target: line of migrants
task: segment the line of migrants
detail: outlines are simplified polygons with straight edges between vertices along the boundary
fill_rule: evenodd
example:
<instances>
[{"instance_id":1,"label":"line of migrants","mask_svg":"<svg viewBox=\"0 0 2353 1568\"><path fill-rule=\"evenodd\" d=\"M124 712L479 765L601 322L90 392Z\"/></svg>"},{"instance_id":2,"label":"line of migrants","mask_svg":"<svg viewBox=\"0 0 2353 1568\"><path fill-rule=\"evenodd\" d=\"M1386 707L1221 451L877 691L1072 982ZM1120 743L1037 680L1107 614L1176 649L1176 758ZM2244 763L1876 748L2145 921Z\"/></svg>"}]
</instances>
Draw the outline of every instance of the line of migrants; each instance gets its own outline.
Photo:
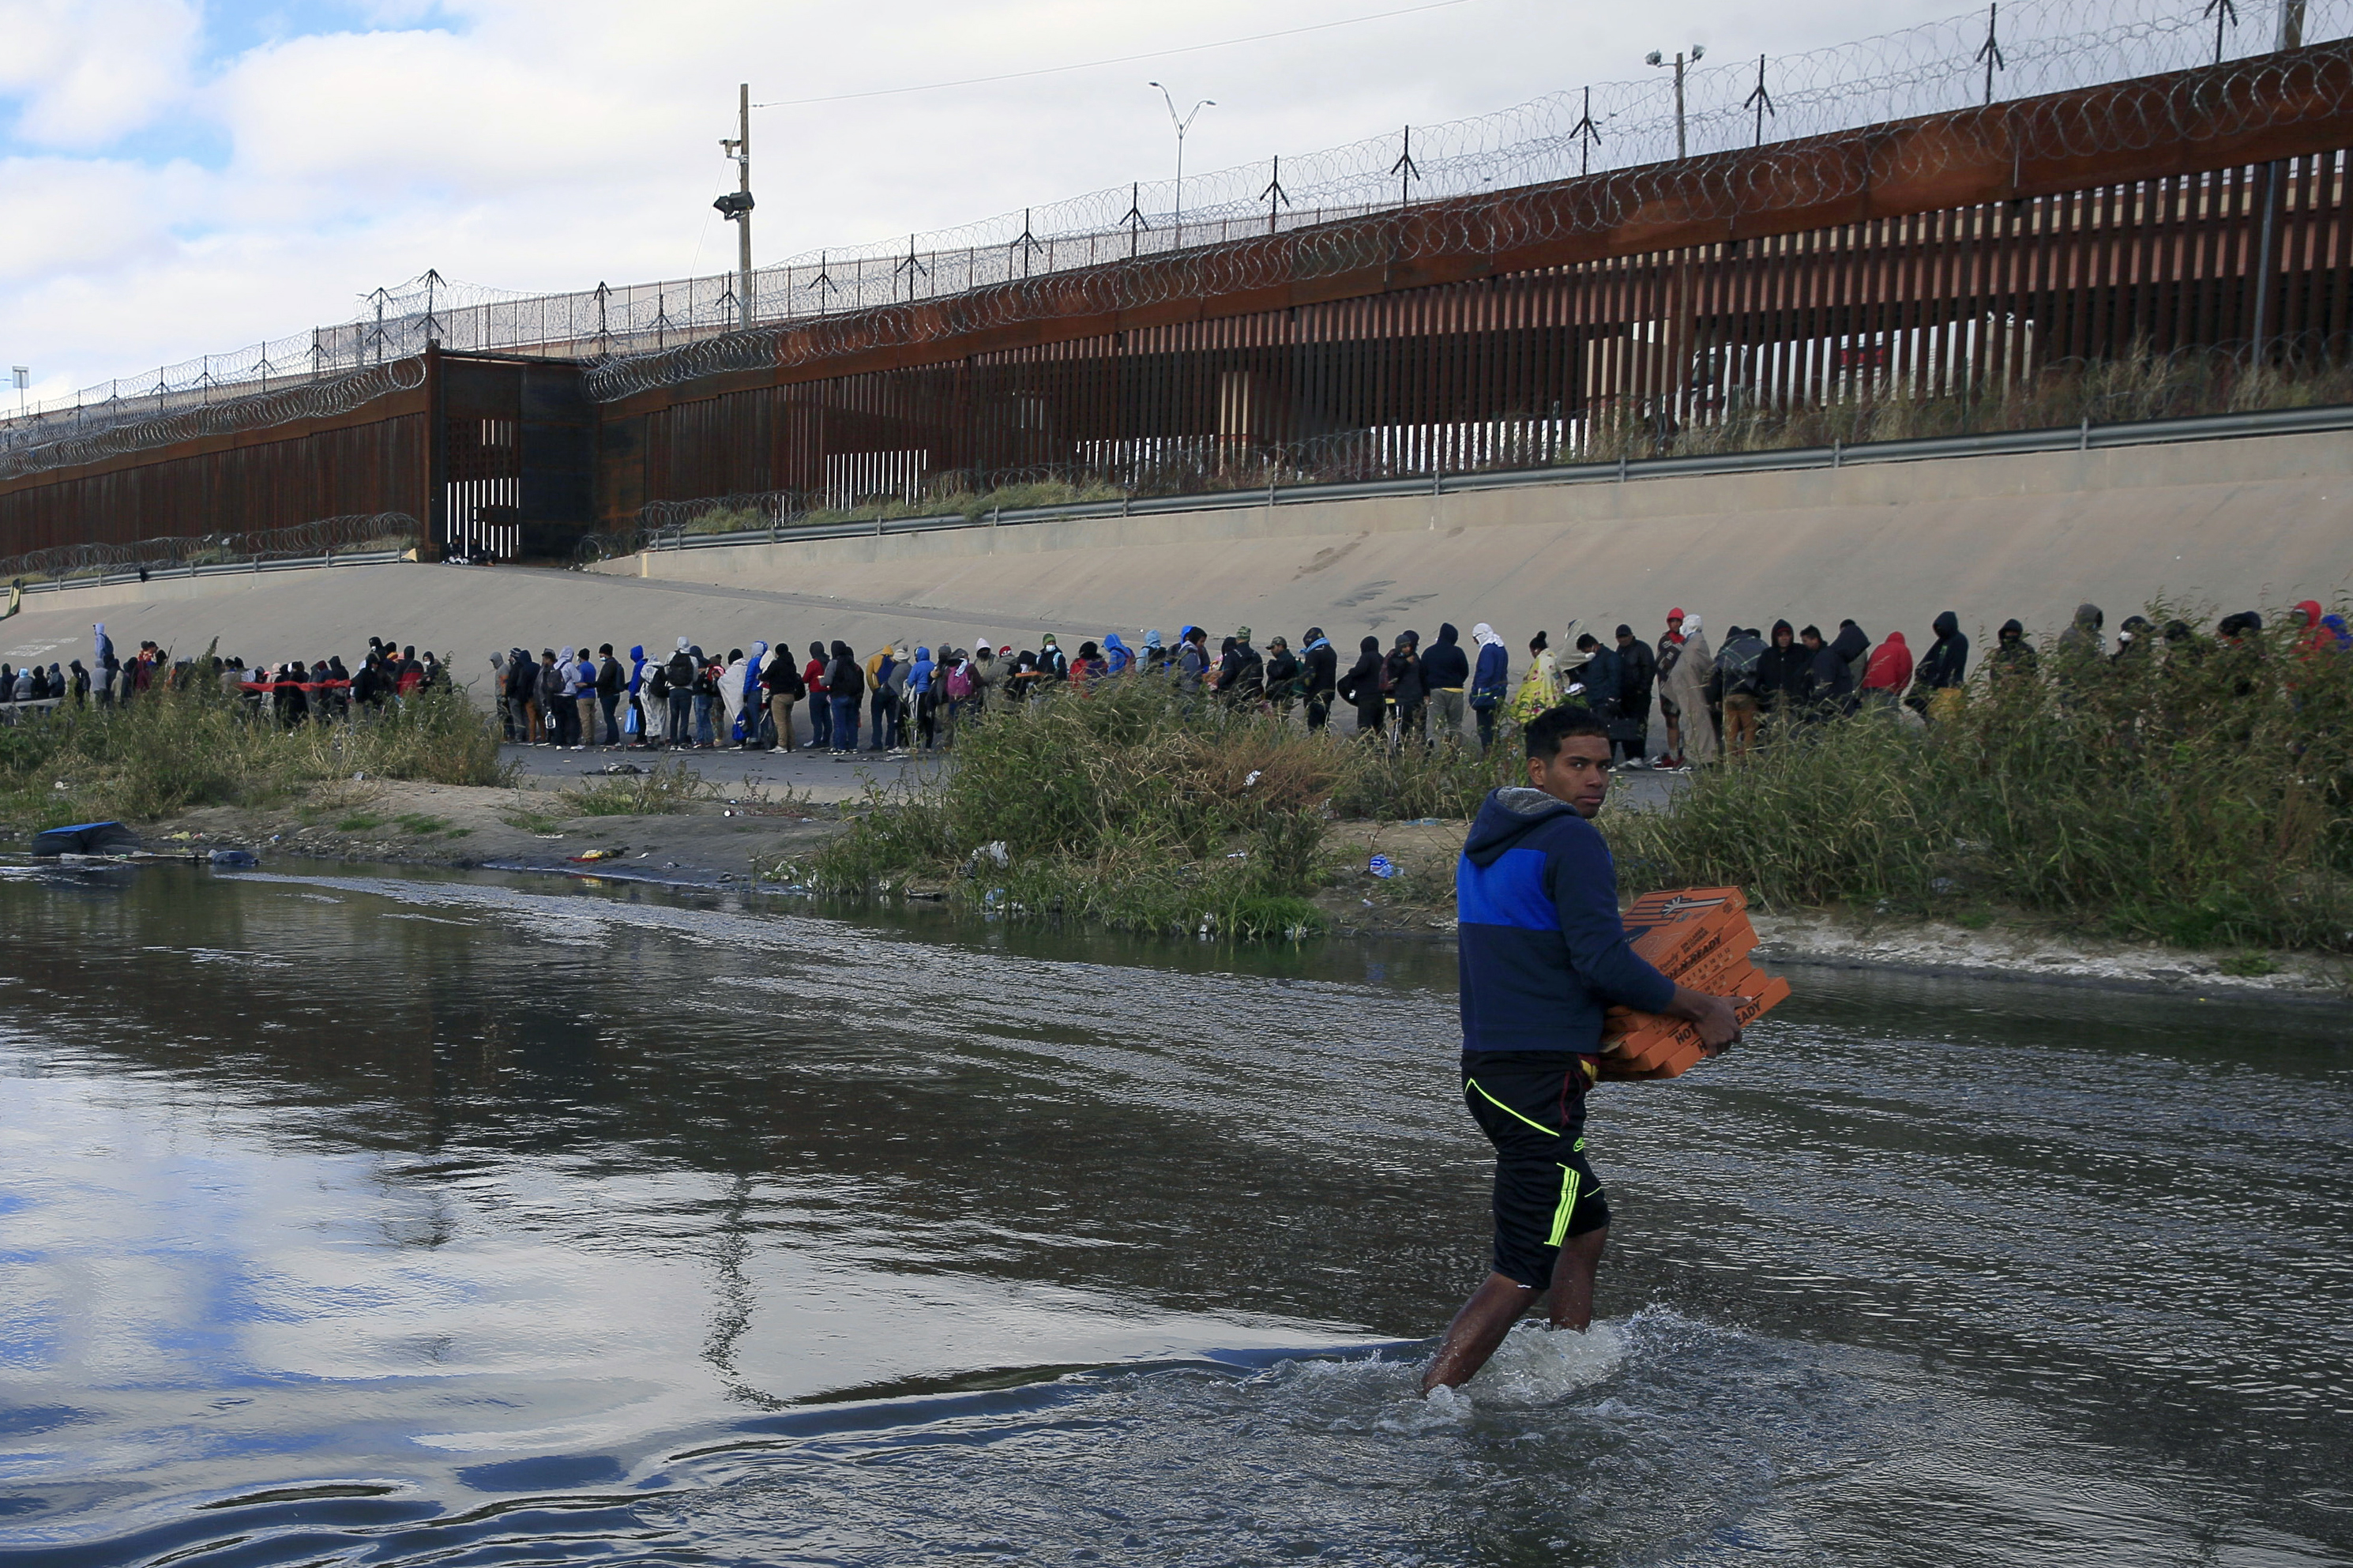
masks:
<instances>
[{"instance_id":1,"label":"line of migrants","mask_svg":"<svg viewBox=\"0 0 2353 1568\"><path fill-rule=\"evenodd\" d=\"M1245 625L1211 646L1207 629L1183 624L1173 642L1146 629L1133 647L1114 631L1066 652L1052 632L1029 649L978 637L970 649L892 641L862 656L841 640L809 641L805 660L786 640L714 653L681 634L666 655L605 643L491 654L492 698L507 741L571 749L819 749L839 756L941 749L986 712L1127 676L1171 680L1179 693L1324 727L1346 708L1358 733L1392 741L1493 743L1500 724L1518 729L1562 701L1576 701L1608 726L1614 768L1682 770L1752 752L1770 725L1787 726L1901 706L1931 720L1960 698L1972 649L1954 610L1935 617L1928 647L1916 657L1900 630L1875 641L1851 618L1826 635L1818 625L1727 626L1721 647L1712 646L1700 614L1675 608L1653 641L1620 623L1609 642L1571 624L1561 651L1539 630L1517 666L1494 627L1476 622L1467 648L1451 622L1425 648L1418 631L1364 636L1346 667L1321 626L1259 646ZM272 722L351 721L454 680L437 654L378 635L353 670L338 655L249 666L239 657L214 658L205 672ZM91 664L0 666L0 709L59 703L128 705L167 678L185 681L199 673L151 641L121 658L100 623L94 627ZM1989 662L1994 673L2035 672L2047 652L2063 667L2098 659L2127 659L2198 636L2187 621L2128 617L2110 644L2100 609L2086 603L2044 651L2015 618L2001 624ZM2306 599L2290 611L2297 631L2312 647L2353 652L2347 619ZM2221 618L2214 635L2232 643L2264 630L2252 609Z\"/></svg>"}]
</instances>

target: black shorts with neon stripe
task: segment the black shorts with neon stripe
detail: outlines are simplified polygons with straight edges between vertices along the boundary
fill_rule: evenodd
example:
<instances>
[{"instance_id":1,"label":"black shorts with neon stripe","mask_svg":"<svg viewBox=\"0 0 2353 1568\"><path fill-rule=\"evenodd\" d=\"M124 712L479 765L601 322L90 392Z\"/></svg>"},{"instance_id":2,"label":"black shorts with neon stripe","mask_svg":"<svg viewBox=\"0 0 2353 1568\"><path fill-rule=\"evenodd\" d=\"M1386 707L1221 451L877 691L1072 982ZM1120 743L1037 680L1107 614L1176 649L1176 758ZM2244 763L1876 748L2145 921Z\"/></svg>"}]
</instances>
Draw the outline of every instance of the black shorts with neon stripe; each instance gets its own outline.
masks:
<instances>
[{"instance_id":1,"label":"black shorts with neon stripe","mask_svg":"<svg viewBox=\"0 0 2353 1568\"><path fill-rule=\"evenodd\" d=\"M1576 1058L1563 1058L1564 1065L1531 1068L1524 1056L1513 1061L1464 1059L1464 1101L1497 1152L1493 1202L1494 1222L1493 1270L1534 1290L1547 1288L1562 1242L1609 1224L1606 1194L1585 1156L1583 1090L1588 1084L1584 1067Z\"/></svg>"}]
</instances>

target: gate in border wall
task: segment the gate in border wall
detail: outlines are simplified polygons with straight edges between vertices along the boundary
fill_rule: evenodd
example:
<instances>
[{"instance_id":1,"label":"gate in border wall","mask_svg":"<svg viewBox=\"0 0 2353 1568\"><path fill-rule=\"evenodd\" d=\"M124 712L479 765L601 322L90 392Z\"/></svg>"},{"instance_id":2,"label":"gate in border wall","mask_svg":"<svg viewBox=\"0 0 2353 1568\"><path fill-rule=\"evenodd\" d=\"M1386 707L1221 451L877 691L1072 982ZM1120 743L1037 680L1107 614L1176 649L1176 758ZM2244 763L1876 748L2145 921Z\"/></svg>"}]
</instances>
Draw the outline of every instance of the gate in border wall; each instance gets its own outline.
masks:
<instances>
[{"instance_id":1,"label":"gate in border wall","mask_svg":"<svg viewBox=\"0 0 2353 1568\"><path fill-rule=\"evenodd\" d=\"M438 555L510 560L563 556L594 514L591 496L596 417L581 386L580 366L571 362L537 357L429 354L428 375L436 403L430 540Z\"/></svg>"}]
</instances>

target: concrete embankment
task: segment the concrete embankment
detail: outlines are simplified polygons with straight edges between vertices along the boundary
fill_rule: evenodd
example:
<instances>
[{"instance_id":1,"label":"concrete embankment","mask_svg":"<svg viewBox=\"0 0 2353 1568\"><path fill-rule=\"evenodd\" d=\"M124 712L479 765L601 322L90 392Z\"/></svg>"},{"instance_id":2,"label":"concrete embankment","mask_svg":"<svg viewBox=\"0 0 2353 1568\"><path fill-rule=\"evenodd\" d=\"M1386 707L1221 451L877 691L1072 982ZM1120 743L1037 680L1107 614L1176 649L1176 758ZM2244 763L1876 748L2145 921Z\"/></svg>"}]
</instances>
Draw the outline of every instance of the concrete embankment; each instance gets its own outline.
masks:
<instances>
[{"instance_id":1,"label":"concrete embankment","mask_svg":"<svg viewBox=\"0 0 2353 1568\"><path fill-rule=\"evenodd\" d=\"M2059 630L2079 601L2101 602L2114 622L2158 597L2233 609L2343 592L2353 567L2353 439L2309 434L1779 471L1251 505L1176 514L1120 516L649 554L598 568L649 580L728 582L896 603L1009 641L1033 628L1093 633L1193 620L1217 630L1297 630L1318 622L1335 637L1488 620L1518 645L1539 625L1558 631L1572 616L1606 632L1622 620L1652 635L1672 606L1704 612L1712 623L1859 620L1874 637L1897 629L1921 639L1936 611L1951 607L1971 630L2018 616L2039 633Z\"/></svg>"},{"instance_id":2,"label":"concrete embankment","mask_svg":"<svg viewBox=\"0 0 2353 1568\"><path fill-rule=\"evenodd\" d=\"M2301 434L1903 463L1286 503L659 553L607 564L594 572L395 565L132 584L36 596L0 632L0 658L63 658L88 648L90 621L105 620L120 643L152 638L183 652L217 642L251 662L354 652L373 631L438 651L478 681L493 649L607 642L665 650L678 634L718 651L765 641L845 638L863 651L886 635L967 645L982 635L1024 646L1047 629L1073 639L1185 623L1293 634L1319 622L1343 645L1362 632L1490 620L1518 648L1537 626L1655 629L1671 605L1703 612L1718 632L1727 621L1859 620L1874 637L1900 628L1919 642L1936 611L1952 607L1973 633L2016 615L2040 634L2058 630L2080 599L2102 603L2112 623L2157 596L2232 609L2345 592L2353 566L2353 438Z\"/></svg>"}]
</instances>

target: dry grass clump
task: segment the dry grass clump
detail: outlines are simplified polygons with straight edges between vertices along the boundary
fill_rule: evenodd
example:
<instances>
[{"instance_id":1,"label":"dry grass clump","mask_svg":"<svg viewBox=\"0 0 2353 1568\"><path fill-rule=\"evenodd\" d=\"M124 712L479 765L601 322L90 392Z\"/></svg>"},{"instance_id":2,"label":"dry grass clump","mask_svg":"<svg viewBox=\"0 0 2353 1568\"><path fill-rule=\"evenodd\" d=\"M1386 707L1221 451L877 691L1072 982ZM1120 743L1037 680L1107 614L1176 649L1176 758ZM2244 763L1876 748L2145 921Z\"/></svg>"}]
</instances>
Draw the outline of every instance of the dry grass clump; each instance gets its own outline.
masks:
<instances>
[{"instance_id":1,"label":"dry grass clump","mask_svg":"<svg viewBox=\"0 0 2353 1568\"><path fill-rule=\"evenodd\" d=\"M682 762L657 765L641 774L603 776L558 791L557 798L574 816L607 816L674 814L691 810L693 802L715 797L714 788Z\"/></svg>"},{"instance_id":2,"label":"dry grass clump","mask_svg":"<svg viewBox=\"0 0 2353 1568\"><path fill-rule=\"evenodd\" d=\"M2272 630L2233 645L2198 625L2185 640L2140 644L2131 655L2072 663L2046 649L2039 674L2010 679L1980 668L1958 713L1932 726L1871 714L1784 734L1752 763L1704 773L1664 810L1605 818L1629 888L1730 882L1780 907L1876 903L1908 911L1960 913L1992 903L2064 918L2106 933L2196 946L2277 946L2353 951L2353 654L2305 651L2280 617Z\"/></svg>"},{"instance_id":3,"label":"dry grass clump","mask_svg":"<svg viewBox=\"0 0 2353 1568\"><path fill-rule=\"evenodd\" d=\"M995 912L1087 918L1122 928L1256 937L1299 935L1319 924L1308 896L1324 880L1327 828L1339 818L1466 814L1499 776L1490 763L1457 747L1403 745L1393 757L1384 747L1177 695L1166 680L1134 676L1058 693L1015 710L993 713L959 735L952 768L925 787L875 794L849 830L824 850L808 873L827 891L862 892L913 876L947 876L959 897Z\"/></svg>"},{"instance_id":4,"label":"dry grass clump","mask_svg":"<svg viewBox=\"0 0 2353 1568\"><path fill-rule=\"evenodd\" d=\"M458 785L499 782L499 730L460 692L427 692L354 724L306 723L290 729L253 714L212 678L183 678L117 709L65 706L20 725L0 729L0 809L16 824L40 827L90 818L151 820L205 804L269 804L320 781L351 779L353 774Z\"/></svg>"}]
</instances>

